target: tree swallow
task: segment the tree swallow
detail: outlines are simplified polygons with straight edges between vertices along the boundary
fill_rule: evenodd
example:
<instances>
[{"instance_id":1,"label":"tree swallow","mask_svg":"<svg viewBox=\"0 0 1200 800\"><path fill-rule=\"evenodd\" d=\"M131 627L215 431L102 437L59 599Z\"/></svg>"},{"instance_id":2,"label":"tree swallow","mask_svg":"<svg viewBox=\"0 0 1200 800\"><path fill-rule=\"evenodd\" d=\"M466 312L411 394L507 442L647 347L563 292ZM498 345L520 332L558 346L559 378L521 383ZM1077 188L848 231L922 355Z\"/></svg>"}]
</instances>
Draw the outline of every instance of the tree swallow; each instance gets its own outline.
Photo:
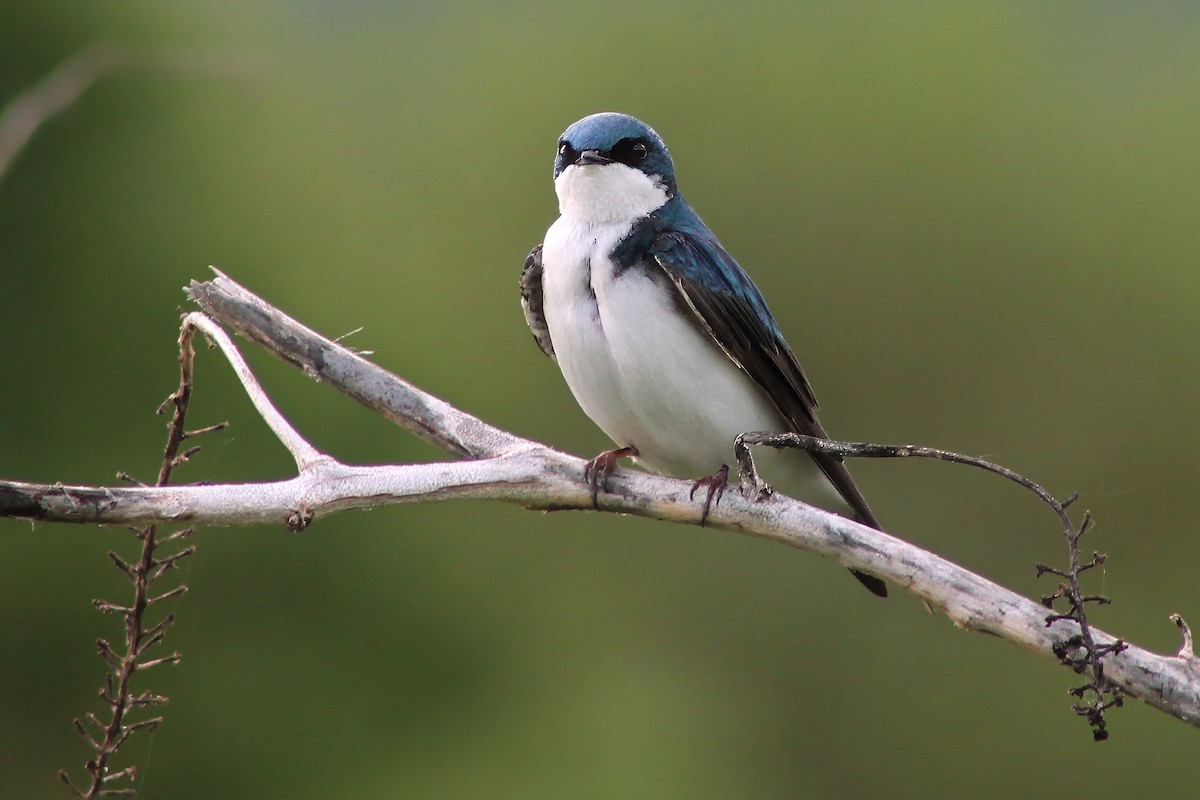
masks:
<instances>
[{"instance_id":1,"label":"tree swallow","mask_svg":"<svg viewBox=\"0 0 1200 800\"><path fill-rule=\"evenodd\" d=\"M574 123L560 137L553 173L560 215L525 262L520 286L526 319L540 348L556 361L581 409L619 446L590 462L587 476L596 492L620 456L628 456L654 472L680 477L715 476L701 482L723 481L733 460L735 436L747 431L790 431L826 438L816 414L817 402L808 381L758 289L678 191L672 158L658 133L636 118L618 113L598 113ZM858 521L879 529L879 524L841 459L794 450L768 450L759 457L764 476L792 492L844 514L847 505ZM855 576L875 594L886 597L886 585L877 577L854 571Z\"/></svg>"}]
</instances>

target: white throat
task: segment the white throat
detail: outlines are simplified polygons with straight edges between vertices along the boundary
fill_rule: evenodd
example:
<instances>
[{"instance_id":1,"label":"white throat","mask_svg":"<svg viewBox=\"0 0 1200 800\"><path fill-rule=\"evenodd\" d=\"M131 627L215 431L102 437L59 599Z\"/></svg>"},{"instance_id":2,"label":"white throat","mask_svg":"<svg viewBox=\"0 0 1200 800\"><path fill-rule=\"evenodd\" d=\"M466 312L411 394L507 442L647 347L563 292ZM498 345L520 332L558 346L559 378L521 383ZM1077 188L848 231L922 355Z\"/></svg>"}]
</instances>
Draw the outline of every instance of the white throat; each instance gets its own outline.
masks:
<instances>
[{"instance_id":1,"label":"white throat","mask_svg":"<svg viewBox=\"0 0 1200 800\"><path fill-rule=\"evenodd\" d=\"M664 205L669 198L666 188L661 179L654 179L639 170L621 163L600 165L571 165L565 168L554 181L559 203L560 214L582 222L603 223L630 223L634 220L646 216Z\"/></svg>"}]
</instances>

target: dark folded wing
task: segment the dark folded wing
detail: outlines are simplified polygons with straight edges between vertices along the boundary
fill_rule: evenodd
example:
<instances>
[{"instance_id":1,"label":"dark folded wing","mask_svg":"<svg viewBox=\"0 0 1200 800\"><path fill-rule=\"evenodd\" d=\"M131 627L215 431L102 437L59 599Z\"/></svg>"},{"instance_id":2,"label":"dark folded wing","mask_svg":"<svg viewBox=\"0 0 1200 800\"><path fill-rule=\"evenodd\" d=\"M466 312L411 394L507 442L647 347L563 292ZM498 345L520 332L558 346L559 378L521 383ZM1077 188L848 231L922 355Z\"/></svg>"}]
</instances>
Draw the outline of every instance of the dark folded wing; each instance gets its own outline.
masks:
<instances>
[{"instance_id":1,"label":"dark folded wing","mask_svg":"<svg viewBox=\"0 0 1200 800\"><path fill-rule=\"evenodd\" d=\"M718 346L767 394L795 432L824 438L828 438L816 415L817 401L808 381L760 293L748 276L714 238L689 231L672 230L659 233L650 248L653 257L674 283L696 320ZM878 529L880 525L841 459L825 455L812 455L818 466L862 522Z\"/></svg>"},{"instance_id":2,"label":"dark folded wing","mask_svg":"<svg viewBox=\"0 0 1200 800\"><path fill-rule=\"evenodd\" d=\"M521 301L525 319L536 343L547 356L556 361L554 349L549 330L545 321L543 302L543 271L541 258L542 245L538 244L525 260L520 280Z\"/></svg>"}]
</instances>

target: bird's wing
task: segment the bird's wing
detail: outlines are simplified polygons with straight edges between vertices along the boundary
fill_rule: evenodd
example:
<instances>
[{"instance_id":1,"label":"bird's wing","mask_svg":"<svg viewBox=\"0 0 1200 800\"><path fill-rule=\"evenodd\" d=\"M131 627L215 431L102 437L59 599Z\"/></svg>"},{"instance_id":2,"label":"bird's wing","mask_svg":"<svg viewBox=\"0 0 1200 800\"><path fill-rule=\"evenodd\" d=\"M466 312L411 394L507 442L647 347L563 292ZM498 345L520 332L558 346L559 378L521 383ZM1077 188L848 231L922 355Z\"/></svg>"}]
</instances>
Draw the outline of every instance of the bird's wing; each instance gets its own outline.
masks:
<instances>
[{"instance_id":1,"label":"bird's wing","mask_svg":"<svg viewBox=\"0 0 1200 800\"><path fill-rule=\"evenodd\" d=\"M554 349L549 330L546 323L543 305L543 288L542 245L538 244L525 260L520 280L521 302L526 322L538 346L547 356L556 361Z\"/></svg>"},{"instance_id":2,"label":"bird's wing","mask_svg":"<svg viewBox=\"0 0 1200 800\"><path fill-rule=\"evenodd\" d=\"M700 326L711 338L768 396L795 432L828 439L816 415L817 403L813 390L760 293L748 276L713 237L676 229L659 232L650 246L650 253L674 284L684 303ZM878 521L840 458L819 454L811 454L818 466L862 522L879 529Z\"/></svg>"}]
</instances>

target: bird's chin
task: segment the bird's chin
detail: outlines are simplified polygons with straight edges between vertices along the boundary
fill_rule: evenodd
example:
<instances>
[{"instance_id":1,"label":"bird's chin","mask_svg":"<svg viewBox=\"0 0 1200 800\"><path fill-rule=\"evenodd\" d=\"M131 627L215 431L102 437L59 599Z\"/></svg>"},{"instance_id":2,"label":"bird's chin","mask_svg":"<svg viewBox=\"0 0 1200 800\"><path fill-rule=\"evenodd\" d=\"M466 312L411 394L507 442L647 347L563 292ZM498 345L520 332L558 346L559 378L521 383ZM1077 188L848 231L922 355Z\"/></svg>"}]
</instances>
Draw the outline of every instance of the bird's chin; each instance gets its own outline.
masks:
<instances>
[{"instance_id":1,"label":"bird's chin","mask_svg":"<svg viewBox=\"0 0 1200 800\"><path fill-rule=\"evenodd\" d=\"M636 169L620 163L570 165L554 180L561 214L583 221L598 223L627 223L647 215L661 207L669 198L663 182Z\"/></svg>"}]
</instances>

